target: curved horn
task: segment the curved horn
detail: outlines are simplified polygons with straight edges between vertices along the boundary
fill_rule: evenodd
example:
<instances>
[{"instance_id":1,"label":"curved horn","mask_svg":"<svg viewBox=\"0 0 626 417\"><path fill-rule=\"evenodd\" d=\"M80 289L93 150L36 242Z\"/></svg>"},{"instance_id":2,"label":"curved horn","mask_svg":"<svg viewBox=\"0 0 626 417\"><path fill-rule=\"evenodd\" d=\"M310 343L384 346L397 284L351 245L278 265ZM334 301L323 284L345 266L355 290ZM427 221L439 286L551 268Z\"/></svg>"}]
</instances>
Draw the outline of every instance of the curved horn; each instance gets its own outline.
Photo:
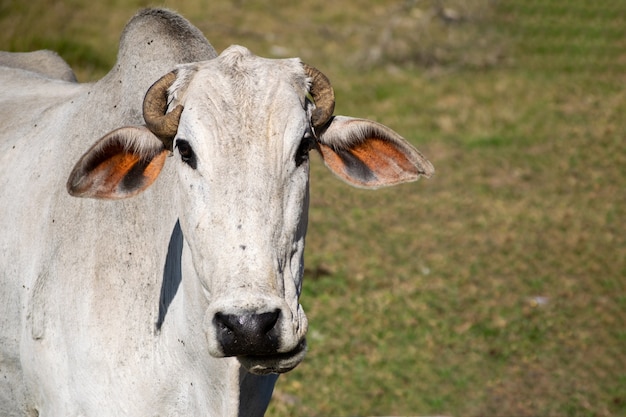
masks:
<instances>
[{"instance_id":1,"label":"curved horn","mask_svg":"<svg viewBox=\"0 0 626 417\"><path fill-rule=\"evenodd\" d=\"M314 128L318 128L324 126L332 116L334 111L335 101L334 91L328 78L321 72L315 68L303 63L303 66L307 75L311 78L311 82L310 93L314 100L316 107L312 114L311 121Z\"/></svg>"},{"instance_id":2,"label":"curved horn","mask_svg":"<svg viewBox=\"0 0 626 417\"><path fill-rule=\"evenodd\" d=\"M172 149L173 139L177 132L180 116L184 107L180 104L170 112L166 114L168 105L168 89L176 79L176 73L172 71L159 79L150 87L145 96L143 104L143 116L145 120L147 128L159 138L163 143L166 149Z\"/></svg>"}]
</instances>

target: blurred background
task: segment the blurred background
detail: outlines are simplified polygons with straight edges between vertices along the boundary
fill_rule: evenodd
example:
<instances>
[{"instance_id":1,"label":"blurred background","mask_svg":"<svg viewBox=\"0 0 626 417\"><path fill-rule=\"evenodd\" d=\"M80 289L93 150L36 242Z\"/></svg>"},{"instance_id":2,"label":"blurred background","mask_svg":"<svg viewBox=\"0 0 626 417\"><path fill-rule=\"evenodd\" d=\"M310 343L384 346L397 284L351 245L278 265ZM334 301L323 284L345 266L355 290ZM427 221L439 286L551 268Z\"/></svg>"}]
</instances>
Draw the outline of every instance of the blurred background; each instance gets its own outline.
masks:
<instances>
[{"instance_id":1,"label":"blurred background","mask_svg":"<svg viewBox=\"0 0 626 417\"><path fill-rule=\"evenodd\" d=\"M301 301L310 318L308 357L297 369L279 379L268 416L426 415L479 416L626 416L626 39L626 1L553 0L346 0L297 2L290 0L175 1L111 0L0 0L0 49L14 51L53 49L70 63L82 83L99 79L114 65L121 30L138 8L161 5L178 11L200 28L219 52L232 43L246 46L258 55L277 58L297 56L326 73L334 85L337 97L336 113L374 119L395 129L419 148L438 170L432 179L373 192L353 189L328 174L319 158L313 157L310 226L307 242L305 288Z\"/></svg>"}]
</instances>

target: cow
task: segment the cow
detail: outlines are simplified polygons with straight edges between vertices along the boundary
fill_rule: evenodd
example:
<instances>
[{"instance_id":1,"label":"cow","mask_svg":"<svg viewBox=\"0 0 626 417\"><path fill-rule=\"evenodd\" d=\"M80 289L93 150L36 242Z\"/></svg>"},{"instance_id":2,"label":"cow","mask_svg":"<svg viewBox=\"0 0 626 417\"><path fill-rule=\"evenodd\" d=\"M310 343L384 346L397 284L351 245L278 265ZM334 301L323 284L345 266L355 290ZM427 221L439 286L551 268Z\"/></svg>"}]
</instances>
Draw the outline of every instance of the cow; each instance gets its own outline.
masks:
<instances>
[{"instance_id":1,"label":"cow","mask_svg":"<svg viewBox=\"0 0 626 417\"><path fill-rule=\"evenodd\" d=\"M309 198L309 152L317 151L328 168L349 185L374 189L433 175L431 163L401 136L377 122L334 114L335 97L330 82L322 72L296 58L276 60L258 57L241 46L231 46L218 55L202 33L184 18L165 8L138 11L123 30L116 64L105 77L94 83L79 83L66 71L49 71L21 56L0 67L0 231L0 416L263 416L278 376L296 367L306 354L307 318L298 300L302 289L304 248ZM56 56L38 54L55 62Z\"/></svg>"}]
</instances>

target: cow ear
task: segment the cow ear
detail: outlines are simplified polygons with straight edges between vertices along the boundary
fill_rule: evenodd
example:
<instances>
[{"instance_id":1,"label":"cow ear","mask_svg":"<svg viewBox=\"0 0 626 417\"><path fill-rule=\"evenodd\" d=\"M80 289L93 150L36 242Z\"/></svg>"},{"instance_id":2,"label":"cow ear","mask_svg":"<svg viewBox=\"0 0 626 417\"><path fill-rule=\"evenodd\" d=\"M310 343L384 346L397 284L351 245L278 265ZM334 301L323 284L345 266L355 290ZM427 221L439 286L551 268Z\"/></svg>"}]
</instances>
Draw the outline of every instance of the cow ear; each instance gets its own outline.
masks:
<instances>
[{"instance_id":1,"label":"cow ear","mask_svg":"<svg viewBox=\"0 0 626 417\"><path fill-rule=\"evenodd\" d=\"M416 149L397 133L385 126L369 120L352 118L343 116L335 116L325 128L318 135L318 148L327 167L340 178L349 184L357 187L373 189L416 180L421 176L429 178L434 172L432 164Z\"/></svg>"},{"instance_id":2,"label":"cow ear","mask_svg":"<svg viewBox=\"0 0 626 417\"><path fill-rule=\"evenodd\" d=\"M105 199L119 199L134 196L150 186L157 178L164 164L169 151L165 149L162 142L144 126L122 127L107 134L95 143L78 161L70 174L67 184L67 190L72 196Z\"/></svg>"}]
</instances>

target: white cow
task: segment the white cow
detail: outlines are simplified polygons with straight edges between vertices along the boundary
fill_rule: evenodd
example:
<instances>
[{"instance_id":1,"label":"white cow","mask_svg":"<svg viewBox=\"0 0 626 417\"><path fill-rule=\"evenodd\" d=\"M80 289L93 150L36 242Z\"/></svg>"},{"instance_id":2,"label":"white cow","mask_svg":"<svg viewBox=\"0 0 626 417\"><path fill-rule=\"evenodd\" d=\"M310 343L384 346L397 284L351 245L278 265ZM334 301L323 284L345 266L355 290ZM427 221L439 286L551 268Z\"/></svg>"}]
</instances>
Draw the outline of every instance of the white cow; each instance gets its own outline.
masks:
<instances>
[{"instance_id":1,"label":"white cow","mask_svg":"<svg viewBox=\"0 0 626 417\"><path fill-rule=\"evenodd\" d=\"M0 416L263 416L278 374L292 369L305 357L307 320L299 302L302 282L304 241L307 228L309 151L315 148L332 171L353 186L376 188L432 175L432 165L399 135L376 122L333 115L334 97L326 76L297 59L273 60L256 57L243 47L229 47L219 57L200 32L183 18L166 10L154 9L139 12L123 31L117 63L107 76L94 84L80 84L26 64L0 67L0 342Z\"/></svg>"}]
</instances>

